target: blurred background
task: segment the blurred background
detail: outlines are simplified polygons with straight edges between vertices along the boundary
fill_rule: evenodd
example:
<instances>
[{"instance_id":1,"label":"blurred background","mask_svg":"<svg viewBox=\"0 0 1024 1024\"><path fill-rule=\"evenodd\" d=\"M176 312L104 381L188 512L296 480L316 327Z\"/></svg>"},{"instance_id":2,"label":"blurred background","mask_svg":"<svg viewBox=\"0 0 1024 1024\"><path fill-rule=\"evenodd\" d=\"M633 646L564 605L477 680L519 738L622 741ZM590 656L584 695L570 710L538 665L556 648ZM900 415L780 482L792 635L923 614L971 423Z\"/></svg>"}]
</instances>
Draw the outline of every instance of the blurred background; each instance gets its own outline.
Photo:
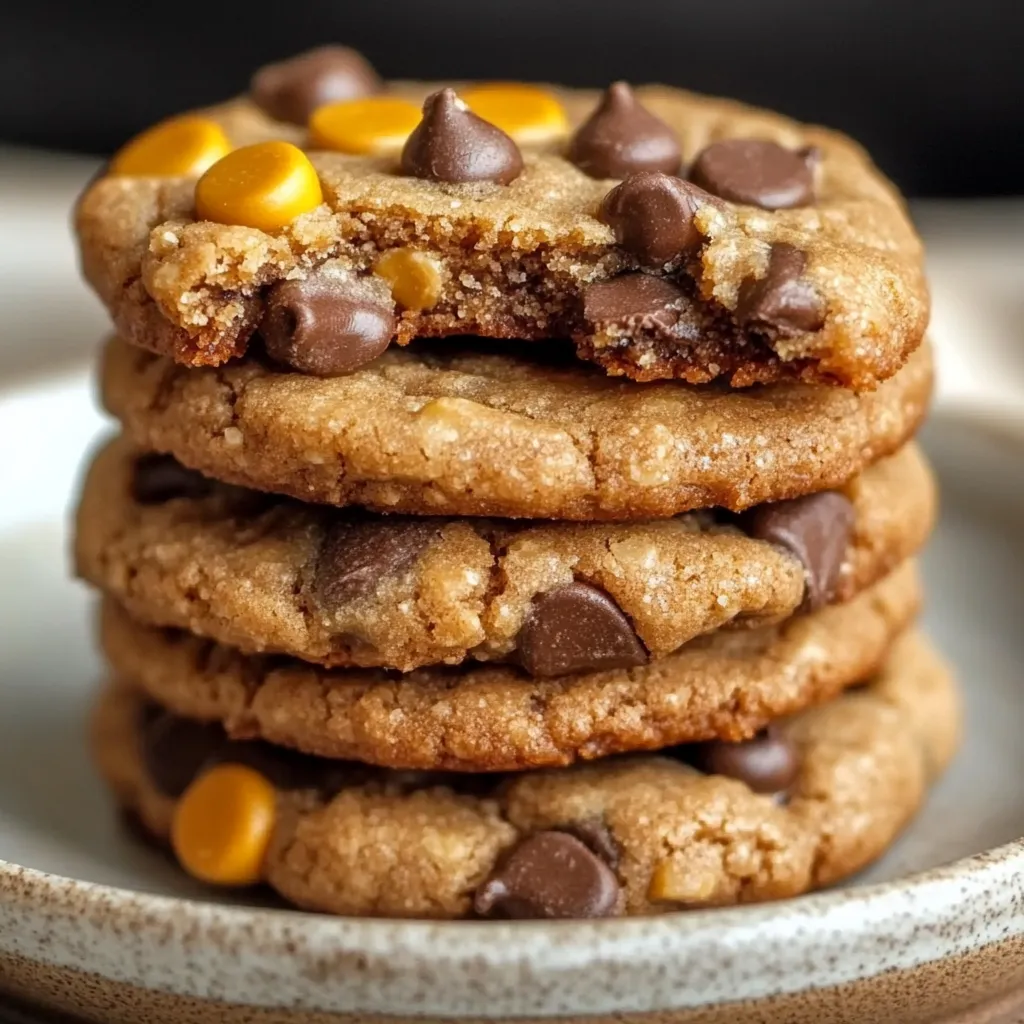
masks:
<instances>
[{"instance_id":1,"label":"blurred background","mask_svg":"<svg viewBox=\"0 0 1024 1024\"><path fill-rule=\"evenodd\" d=\"M613 80L660 81L742 99L846 130L865 144L881 167L912 199L912 211L928 245L934 296L933 334L940 350L944 400L962 393L1024 401L1024 298L1019 268L1024 265L1024 200L1024 153L1024 2L1017 0L482 0L292 0L285 4L181 0L166 4L121 0L34 0L0 4L0 387L75 361L81 366L108 326L98 304L80 283L66 218L74 197L102 159L137 131L167 115L242 92L258 65L327 41L361 48L385 77L553 80L596 87Z\"/></svg>"},{"instance_id":2,"label":"blurred background","mask_svg":"<svg viewBox=\"0 0 1024 1024\"><path fill-rule=\"evenodd\" d=\"M404 78L523 78L596 86L620 77L634 82L659 81L740 98L844 129L867 145L883 168L911 195L1006 195L1024 192L1024 4L1019 0L497 0L390 0L370 3L353 0L295 0L287 4L178 0L168 5L134 0L39 0L0 4L0 140L106 154L136 131L170 113L242 92L255 66L325 41L344 42L364 51L385 76Z\"/></svg>"}]
</instances>

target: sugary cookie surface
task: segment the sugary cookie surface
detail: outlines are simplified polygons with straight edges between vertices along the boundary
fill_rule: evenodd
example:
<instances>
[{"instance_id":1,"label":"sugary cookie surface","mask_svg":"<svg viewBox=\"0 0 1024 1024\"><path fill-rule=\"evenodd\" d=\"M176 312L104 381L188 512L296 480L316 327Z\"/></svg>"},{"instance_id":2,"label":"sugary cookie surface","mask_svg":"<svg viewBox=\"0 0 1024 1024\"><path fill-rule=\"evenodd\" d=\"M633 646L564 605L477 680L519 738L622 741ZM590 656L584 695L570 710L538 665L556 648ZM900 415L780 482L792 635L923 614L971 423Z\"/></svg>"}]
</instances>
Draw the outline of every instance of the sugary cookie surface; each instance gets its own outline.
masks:
<instances>
[{"instance_id":1,"label":"sugary cookie surface","mask_svg":"<svg viewBox=\"0 0 1024 1024\"><path fill-rule=\"evenodd\" d=\"M616 758L592 765L506 776L389 771L298 755L261 743L230 741L219 727L170 715L121 682L103 692L93 719L93 748L101 771L118 798L157 840L176 834L175 846L186 868L201 862L225 866L218 884L247 882L255 865L261 878L299 907L338 914L433 918L485 917L572 918L640 914L783 898L835 882L880 856L907 821L956 748L961 720L957 692L944 666L919 636L905 636L869 686L799 715L743 744L708 743L666 751L664 755ZM233 808L229 822L217 822L208 801L211 792Z\"/></svg>"},{"instance_id":2,"label":"sugary cookie surface","mask_svg":"<svg viewBox=\"0 0 1024 1024\"><path fill-rule=\"evenodd\" d=\"M100 452L86 480L77 524L77 567L82 576L120 602L144 623L181 628L251 652L283 653L330 666L388 667L402 671L469 660L518 662L529 675L544 676L641 665L671 653L694 638L723 628L766 625L835 602L847 601L918 551L934 523L934 489L929 470L914 446L878 463L840 490L757 507L743 516L712 512L686 514L670 520L615 524L585 524L374 515L313 506L218 484L165 456L139 453L121 439Z\"/></svg>"},{"instance_id":3,"label":"sugary cookie surface","mask_svg":"<svg viewBox=\"0 0 1024 1024\"><path fill-rule=\"evenodd\" d=\"M425 668L401 675L383 670L327 669L289 658L249 656L182 631L146 628L108 599L102 615L102 647L113 672L160 703L189 717L223 723L236 738L257 738L324 757L350 759L397 768L503 772L553 766L697 740L748 738L774 719L831 698L874 672L920 608L920 586L914 564L907 563L848 603L761 629L716 632L656 661L535 679L508 664Z\"/></svg>"},{"instance_id":4,"label":"sugary cookie surface","mask_svg":"<svg viewBox=\"0 0 1024 1024\"><path fill-rule=\"evenodd\" d=\"M114 338L107 347L101 371L103 401L138 447L172 454L181 462L218 480L327 505L357 505L383 512L592 520L642 519L719 506L734 510L838 487L909 440L925 415L932 388L932 356L927 345L919 349L901 371L874 391L861 393L790 382L743 390L614 380L570 357L564 361L534 359L538 346L521 344L501 354L473 351L452 341L389 348L367 365L330 379L281 371L252 356L226 367L186 368Z\"/></svg>"},{"instance_id":5,"label":"sugary cookie surface","mask_svg":"<svg viewBox=\"0 0 1024 1024\"><path fill-rule=\"evenodd\" d=\"M293 326L286 345L278 338L275 357L308 373L344 373L391 341L469 333L492 338L573 338L579 355L611 373L646 380L676 377L699 383L719 378L737 385L789 377L869 388L895 373L922 339L929 311L921 248L898 194L857 146L841 135L758 110L669 88L616 83L603 94L509 83L458 86L380 82L362 59L345 48L326 48L260 71L248 96L198 113L184 130L170 122L129 143L78 203L77 224L84 269L127 339L191 365L218 365L247 350L287 286ZM309 162L269 167L260 146L271 142L304 148ZM331 321L333 305L349 310L370 301L372 346L359 323ZM367 299L366 278L383 281L383 293ZM253 174L238 173L251 158Z\"/></svg>"}]
</instances>

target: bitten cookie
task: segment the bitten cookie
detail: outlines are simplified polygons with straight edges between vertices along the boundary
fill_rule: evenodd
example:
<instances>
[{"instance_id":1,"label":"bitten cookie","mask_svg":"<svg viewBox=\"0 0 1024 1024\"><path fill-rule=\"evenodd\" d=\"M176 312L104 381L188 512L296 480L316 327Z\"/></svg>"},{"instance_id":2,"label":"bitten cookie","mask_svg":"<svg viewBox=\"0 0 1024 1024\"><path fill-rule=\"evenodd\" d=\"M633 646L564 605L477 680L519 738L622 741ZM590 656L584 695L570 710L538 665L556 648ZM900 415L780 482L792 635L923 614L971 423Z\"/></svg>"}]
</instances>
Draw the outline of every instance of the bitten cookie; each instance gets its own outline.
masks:
<instances>
[{"instance_id":1,"label":"bitten cookie","mask_svg":"<svg viewBox=\"0 0 1024 1024\"><path fill-rule=\"evenodd\" d=\"M103 650L115 675L131 682L158 702L186 716L220 722L237 738L261 738L310 753L403 768L491 771L555 765L698 740L748 738L773 719L836 696L843 688L861 682L880 666L896 637L910 624L920 605L920 587L915 568L909 563L850 602L761 630L717 632L649 665L531 680L513 666L466 665L453 669L423 669L404 675L376 670L325 670L296 660L245 655L179 631L153 629L137 624L111 601L105 602L101 629Z\"/></svg>"},{"instance_id":2,"label":"bitten cookie","mask_svg":"<svg viewBox=\"0 0 1024 1024\"><path fill-rule=\"evenodd\" d=\"M590 520L653 518L716 505L735 510L836 487L906 443L924 417L932 388L932 353L923 346L894 378L869 394L788 382L740 391L667 382L644 385L610 379L577 363L532 360L529 346L516 346L509 355L459 353L453 343L393 348L349 376L327 379L278 371L253 358L222 368L189 369L115 339L107 346L102 369L103 400L139 448L171 453L183 463L222 481L321 503L362 506L385 512Z\"/></svg>"},{"instance_id":3,"label":"bitten cookie","mask_svg":"<svg viewBox=\"0 0 1024 1024\"><path fill-rule=\"evenodd\" d=\"M618 82L604 94L483 83L453 91L436 84L394 84L383 93L331 103L322 83L334 70L302 56L273 71L279 88L163 123L126 146L80 200L76 220L84 270L127 339L193 365L217 365L243 353L258 330L281 360L307 373L347 372L396 340L470 333L499 338L574 338L580 357L640 380L678 377L696 383L720 378L740 386L786 378L870 388L894 373L922 340L929 308L921 245L898 193L857 145L841 135L738 104L657 86L636 89Z\"/></svg>"},{"instance_id":4,"label":"bitten cookie","mask_svg":"<svg viewBox=\"0 0 1024 1024\"><path fill-rule=\"evenodd\" d=\"M695 637L728 626L763 626L855 595L918 551L933 526L935 503L934 483L922 456L913 445L876 464L839 490L755 508L743 516L691 512L669 520L616 524L543 523L371 515L306 505L215 483L161 455L141 454L123 439L100 451L87 477L77 519L76 560L80 575L114 597L143 623L178 627L249 652L276 652L327 665L410 669L465 660L515 660L531 675L544 676L637 665L668 655Z\"/></svg>"},{"instance_id":5,"label":"bitten cookie","mask_svg":"<svg viewBox=\"0 0 1024 1024\"><path fill-rule=\"evenodd\" d=\"M885 850L921 803L928 785L950 760L958 741L960 711L955 687L945 667L920 636L907 636L871 685L794 718L745 745L711 744L569 768L500 777L397 773L295 755L265 744L233 744L216 728L173 717L123 685L106 688L94 712L93 749L102 773L119 800L155 838L170 839L179 861L195 876L225 886L265 881L299 907L339 914L434 918L480 915L544 918L639 914L785 898L838 880L862 868Z\"/></svg>"}]
</instances>

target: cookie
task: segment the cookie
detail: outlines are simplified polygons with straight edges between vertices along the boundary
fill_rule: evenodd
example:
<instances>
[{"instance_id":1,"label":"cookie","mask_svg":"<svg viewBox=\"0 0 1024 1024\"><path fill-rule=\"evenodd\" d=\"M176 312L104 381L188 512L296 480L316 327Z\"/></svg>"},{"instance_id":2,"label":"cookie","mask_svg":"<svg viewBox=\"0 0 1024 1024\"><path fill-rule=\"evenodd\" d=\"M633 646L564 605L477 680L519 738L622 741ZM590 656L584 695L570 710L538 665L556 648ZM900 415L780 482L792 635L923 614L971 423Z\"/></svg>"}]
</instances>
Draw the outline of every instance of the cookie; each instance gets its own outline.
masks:
<instances>
[{"instance_id":1,"label":"cookie","mask_svg":"<svg viewBox=\"0 0 1024 1024\"><path fill-rule=\"evenodd\" d=\"M396 772L296 755L262 743L231 743L218 729L170 716L125 686L108 686L94 711L92 736L95 759L117 799L156 839L170 840L179 859L195 876L223 885L264 881L299 907L337 914L416 918L457 918L477 915L543 918L631 915L786 898L842 879L879 857L907 822L957 746L960 718L957 693L947 670L922 638L905 636L870 685L787 721L747 745L707 744L571 768L496 776Z\"/></svg>"},{"instance_id":2,"label":"cookie","mask_svg":"<svg viewBox=\"0 0 1024 1024\"><path fill-rule=\"evenodd\" d=\"M923 346L894 378L869 394L788 382L740 391L665 382L644 385L610 379L575 362L539 362L528 358L531 346L514 346L508 355L459 353L452 342L392 349L348 376L328 379L278 371L253 358L222 368L189 369L115 339L107 346L102 371L103 400L139 448L171 453L185 464L223 481L320 503L362 506L386 512L591 520L666 517L692 509L718 506L736 510L840 486L881 457L898 449L913 433L926 412L932 385L932 353Z\"/></svg>"},{"instance_id":3,"label":"cookie","mask_svg":"<svg viewBox=\"0 0 1024 1024\"><path fill-rule=\"evenodd\" d=\"M397 768L493 771L557 765L696 740L748 738L772 720L829 698L868 677L882 662L895 638L912 621L921 601L916 569L909 563L850 602L759 630L721 631L692 642L677 653L643 666L573 674L551 679L531 679L513 665L421 669L404 675L379 670L327 669L276 656L247 656L186 632L141 626L108 598L102 614L102 648L115 676L125 679L163 705L189 717L220 722L237 738L259 738L321 756L352 759Z\"/></svg>"},{"instance_id":4,"label":"cookie","mask_svg":"<svg viewBox=\"0 0 1024 1024\"><path fill-rule=\"evenodd\" d=\"M913 445L874 465L841 490L755 508L743 516L690 513L668 520L613 524L584 524L372 515L298 503L215 483L165 456L140 453L120 439L99 453L86 481L77 521L77 571L146 623L178 627L251 652L278 652L330 666L387 667L404 670L465 660L516 660L531 674L545 676L642 664L671 653L695 637L729 625L759 626L854 596L920 549L934 521L935 495L931 473Z\"/></svg>"},{"instance_id":5,"label":"cookie","mask_svg":"<svg viewBox=\"0 0 1024 1024\"><path fill-rule=\"evenodd\" d=\"M308 126L279 121L280 105L256 94L158 126L115 158L111 173L92 183L78 205L76 222L84 270L127 339L191 365L218 365L243 353L257 332L270 339L277 357L306 373L348 372L394 340L466 334L519 339L573 338L580 357L640 381L676 377L696 383L720 378L740 386L786 378L870 388L895 372L923 338L929 307L921 245L898 193L858 146L842 135L739 104L656 86L634 90L618 82L607 93L485 85L454 92L429 84L394 84L385 95L312 110ZM303 66L283 75L306 96L316 93L315 73ZM196 151L182 167L183 133Z\"/></svg>"}]
</instances>

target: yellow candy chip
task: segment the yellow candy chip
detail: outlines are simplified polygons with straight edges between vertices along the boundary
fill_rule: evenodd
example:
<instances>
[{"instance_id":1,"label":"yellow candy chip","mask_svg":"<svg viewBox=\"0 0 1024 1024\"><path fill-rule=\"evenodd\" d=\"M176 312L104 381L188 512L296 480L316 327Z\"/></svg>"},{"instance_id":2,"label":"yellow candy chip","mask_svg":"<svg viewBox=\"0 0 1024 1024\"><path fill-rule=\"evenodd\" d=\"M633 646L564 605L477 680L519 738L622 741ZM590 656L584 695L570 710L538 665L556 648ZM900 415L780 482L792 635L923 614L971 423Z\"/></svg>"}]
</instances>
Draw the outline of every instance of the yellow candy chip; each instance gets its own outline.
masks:
<instances>
[{"instance_id":1,"label":"yellow candy chip","mask_svg":"<svg viewBox=\"0 0 1024 1024\"><path fill-rule=\"evenodd\" d=\"M459 94L470 109L480 117L500 128L518 142L529 143L543 142L564 134L568 129L567 117L560 103L550 92L532 85L512 83L488 83L467 90Z\"/></svg>"},{"instance_id":2,"label":"yellow candy chip","mask_svg":"<svg viewBox=\"0 0 1024 1024\"><path fill-rule=\"evenodd\" d=\"M399 149L419 123L422 115L419 107L407 100L385 95L327 104L314 110L309 120L310 147L338 151L350 154L382 154Z\"/></svg>"},{"instance_id":3,"label":"yellow candy chip","mask_svg":"<svg viewBox=\"0 0 1024 1024\"><path fill-rule=\"evenodd\" d=\"M231 144L220 125L208 119L190 115L173 118L160 123L139 134L118 151L111 161L110 172L115 175L140 177L157 176L184 176L199 175L231 151Z\"/></svg>"},{"instance_id":4,"label":"yellow candy chip","mask_svg":"<svg viewBox=\"0 0 1024 1024\"><path fill-rule=\"evenodd\" d=\"M440 299L443 281L440 264L431 255L406 247L387 250L374 263L373 272L387 282L391 289L393 298L402 308L419 311L433 308Z\"/></svg>"},{"instance_id":5,"label":"yellow candy chip","mask_svg":"<svg viewBox=\"0 0 1024 1024\"><path fill-rule=\"evenodd\" d=\"M209 168L196 184L195 203L198 218L225 224L242 225L270 232L277 232L301 215L315 209L323 200L321 186L316 171L305 154L297 147L284 141L269 141L236 149Z\"/></svg>"},{"instance_id":6,"label":"yellow candy chip","mask_svg":"<svg viewBox=\"0 0 1024 1024\"><path fill-rule=\"evenodd\" d=\"M243 886L255 884L262 877L262 867L276 819L276 793L271 783L258 772L244 765L225 763L217 765L200 775L188 788L175 808L171 836L173 848L181 865L190 875L208 883L224 886Z\"/></svg>"}]
</instances>

